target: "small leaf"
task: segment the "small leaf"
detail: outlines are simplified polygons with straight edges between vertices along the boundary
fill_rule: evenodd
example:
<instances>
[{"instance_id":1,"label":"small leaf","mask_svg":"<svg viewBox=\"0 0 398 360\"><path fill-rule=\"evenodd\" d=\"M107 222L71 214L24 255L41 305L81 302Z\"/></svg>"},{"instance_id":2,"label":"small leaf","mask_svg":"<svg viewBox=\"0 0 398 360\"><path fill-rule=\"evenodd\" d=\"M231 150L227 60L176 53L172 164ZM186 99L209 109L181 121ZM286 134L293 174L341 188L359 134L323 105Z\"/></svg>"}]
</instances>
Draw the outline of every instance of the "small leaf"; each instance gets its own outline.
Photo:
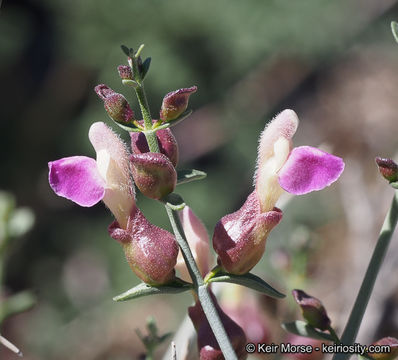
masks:
<instances>
[{"instance_id":1,"label":"small leaf","mask_svg":"<svg viewBox=\"0 0 398 360\"><path fill-rule=\"evenodd\" d=\"M391 23L391 27L393 35L397 43L398 43L398 22L392 21Z\"/></svg>"},{"instance_id":2,"label":"small leaf","mask_svg":"<svg viewBox=\"0 0 398 360\"><path fill-rule=\"evenodd\" d=\"M193 111L191 110L187 110L177 118L169 122L164 123L156 128L156 130L159 130L171 127L176 125L191 115Z\"/></svg>"},{"instance_id":3,"label":"small leaf","mask_svg":"<svg viewBox=\"0 0 398 360\"><path fill-rule=\"evenodd\" d=\"M282 328L287 331L293 334L310 338L315 339L321 340L334 341L333 337L330 335L326 333L320 331L311 326L305 322L303 321L294 321L294 322L282 324Z\"/></svg>"},{"instance_id":4,"label":"small leaf","mask_svg":"<svg viewBox=\"0 0 398 360\"><path fill-rule=\"evenodd\" d=\"M117 122L113 121L114 123L124 130L130 132L141 132L142 130L138 128L133 124L124 124L124 125Z\"/></svg>"},{"instance_id":5,"label":"small leaf","mask_svg":"<svg viewBox=\"0 0 398 360\"><path fill-rule=\"evenodd\" d=\"M208 283L215 282L225 282L232 283L244 286L260 292L274 298L284 298L285 296L256 275L249 273L242 275L237 275L229 274L222 272L218 272L206 282Z\"/></svg>"},{"instance_id":6,"label":"small leaf","mask_svg":"<svg viewBox=\"0 0 398 360\"><path fill-rule=\"evenodd\" d=\"M193 181L204 179L207 175L205 172L199 170L193 169L188 169L186 170L177 170L177 185L179 185L187 183Z\"/></svg>"},{"instance_id":7,"label":"small leaf","mask_svg":"<svg viewBox=\"0 0 398 360\"><path fill-rule=\"evenodd\" d=\"M181 280L181 279L177 279L173 282L169 283L166 285L156 286L152 286L145 283L142 283L113 298L114 301L125 301L134 299L145 296L157 294L174 294L181 293L188 290L192 289L192 285Z\"/></svg>"},{"instance_id":8,"label":"small leaf","mask_svg":"<svg viewBox=\"0 0 398 360\"><path fill-rule=\"evenodd\" d=\"M170 193L172 194L169 194L160 200L164 203L170 208L173 210L178 211L182 210L186 205L184 201L181 196L175 193Z\"/></svg>"},{"instance_id":9,"label":"small leaf","mask_svg":"<svg viewBox=\"0 0 398 360\"><path fill-rule=\"evenodd\" d=\"M4 319L12 315L21 313L28 310L34 306L36 302L36 297L29 291L24 291L7 298L1 302L0 311L0 323L2 323Z\"/></svg>"},{"instance_id":10,"label":"small leaf","mask_svg":"<svg viewBox=\"0 0 398 360\"><path fill-rule=\"evenodd\" d=\"M121 45L121 48L125 55L129 57L130 57L130 50L127 46L123 45Z\"/></svg>"},{"instance_id":11,"label":"small leaf","mask_svg":"<svg viewBox=\"0 0 398 360\"><path fill-rule=\"evenodd\" d=\"M139 85L136 81L129 79L122 79L122 84L126 86L128 86L134 88L138 87Z\"/></svg>"},{"instance_id":12,"label":"small leaf","mask_svg":"<svg viewBox=\"0 0 398 360\"><path fill-rule=\"evenodd\" d=\"M143 80L145 77L149 69L151 62L151 58L149 57L145 59L146 60L142 63L141 70L141 79Z\"/></svg>"}]
</instances>

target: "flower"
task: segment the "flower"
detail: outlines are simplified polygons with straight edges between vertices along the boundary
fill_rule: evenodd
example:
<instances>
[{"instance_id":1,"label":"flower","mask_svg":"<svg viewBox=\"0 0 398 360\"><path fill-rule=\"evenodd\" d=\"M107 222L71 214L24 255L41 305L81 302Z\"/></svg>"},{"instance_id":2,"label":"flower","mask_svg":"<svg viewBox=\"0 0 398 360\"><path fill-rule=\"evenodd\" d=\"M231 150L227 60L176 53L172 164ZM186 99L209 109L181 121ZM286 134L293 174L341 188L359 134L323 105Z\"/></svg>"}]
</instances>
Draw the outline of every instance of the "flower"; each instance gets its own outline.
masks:
<instances>
[{"instance_id":1,"label":"flower","mask_svg":"<svg viewBox=\"0 0 398 360\"><path fill-rule=\"evenodd\" d=\"M188 314L194 326L197 333L197 342L200 356L200 360L222 360L224 357L221 351L218 343L211 329L207 319L199 302L196 302L196 304L188 308ZM214 303L217 312L231 342L231 344L236 353L237 357L242 360L247 358L247 352L245 351L246 337L242 328L231 319L220 307L214 295L210 293Z\"/></svg>"},{"instance_id":2,"label":"flower","mask_svg":"<svg viewBox=\"0 0 398 360\"><path fill-rule=\"evenodd\" d=\"M193 256L198 266L200 272L203 278L208 273L210 266L210 258L209 239L206 228L200 220L188 206L185 206L183 210L178 213L181 221L184 232ZM181 252L178 255L176 268L180 273L180 278L186 281L190 281L191 279Z\"/></svg>"},{"instance_id":3,"label":"flower","mask_svg":"<svg viewBox=\"0 0 398 360\"><path fill-rule=\"evenodd\" d=\"M196 92L198 87L193 86L189 88L184 88L176 90L165 95L165 96L162 102L160 113L160 119L165 122L174 120L178 118L187 108L190 95Z\"/></svg>"},{"instance_id":4,"label":"flower","mask_svg":"<svg viewBox=\"0 0 398 360\"><path fill-rule=\"evenodd\" d=\"M97 154L97 160L83 156L75 156L49 162L49 181L50 185L57 195L67 198L82 206L92 206L102 200L115 216L116 220L110 225L109 230L110 236L121 243L127 260L133 271L145 282L155 285L162 284L174 278L174 269L178 253L178 246L173 235L167 231L159 228L150 223L136 206L133 184L131 178L129 153L125 145L115 133L102 122L97 122L90 127L89 138Z\"/></svg>"},{"instance_id":5,"label":"flower","mask_svg":"<svg viewBox=\"0 0 398 360\"><path fill-rule=\"evenodd\" d=\"M218 255L218 262L226 271L236 274L243 274L251 270L261 258L265 248L266 239L269 233L282 220L282 213L275 205L281 194L285 191L298 195L322 189L337 180L344 168L344 163L341 158L332 155L318 149L307 146L302 146L292 150L292 138L298 127L298 118L293 110L284 110L271 121L261 135L258 151L257 168L255 176L255 189L248 197L246 201L239 210L222 218L216 225L213 237L213 246Z\"/></svg>"},{"instance_id":6,"label":"flower","mask_svg":"<svg viewBox=\"0 0 398 360\"><path fill-rule=\"evenodd\" d=\"M49 169L49 182L51 187L57 195L61 196L73 201L81 206L90 207L102 200L114 215L118 222L123 228L127 228L127 222L131 212L135 207L134 189L130 175L129 153L124 144L116 134L102 122L98 122L91 125L89 132L89 138L96 152L97 156L97 160L84 156L75 156L64 158L54 161L48 163Z\"/></svg>"}]
</instances>

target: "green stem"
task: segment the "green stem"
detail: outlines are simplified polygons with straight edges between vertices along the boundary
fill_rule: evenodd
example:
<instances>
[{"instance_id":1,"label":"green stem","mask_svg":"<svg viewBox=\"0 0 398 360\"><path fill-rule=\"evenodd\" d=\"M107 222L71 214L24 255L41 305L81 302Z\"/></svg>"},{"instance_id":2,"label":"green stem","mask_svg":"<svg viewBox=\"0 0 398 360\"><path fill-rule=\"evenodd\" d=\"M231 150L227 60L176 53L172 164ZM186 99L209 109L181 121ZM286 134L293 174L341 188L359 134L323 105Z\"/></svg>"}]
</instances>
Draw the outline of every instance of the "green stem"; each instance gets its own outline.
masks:
<instances>
[{"instance_id":1,"label":"green stem","mask_svg":"<svg viewBox=\"0 0 398 360\"><path fill-rule=\"evenodd\" d=\"M234 351L209 292L191 252L187 241L178 215L178 211L165 204L166 210L175 235L194 285L194 290L197 294L200 303L221 350L226 360L238 360ZM142 80L137 81L139 85L135 89L144 121L145 129L144 133L148 142L148 146L151 152L159 152L159 148L156 135L156 131L152 130L152 120ZM133 73L138 75L136 61L133 61Z\"/></svg>"},{"instance_id":2,"label":"green stem","mask_svg":"<svg viewBox=\"0 0 398 360\"><path fill-rule=\"evenodd\" d=\"M338 344L342 343L341 342L333 327L329 326L328 330L330 334L334 339L334 341Z\"/></svg>"},{"instance_id":3,"label":"green stem","mask_svg":"<svg viewBox=\"0 0 398 360\"><path fill-rule=\"evenodd\" d=\"M382 264L398 219L398 191L395 191L394 197L390 208L385 219L375 248L360 289L355 302L341 339L341 343L348 345L354 343L371 294L378 274ZM344 360L349 358L350 354L343 354L339 353L334 355L333 360Z\"/></svg>"},{"instance_id":4,"label":"green stem","mask_svg":"<svg viewBox=\"0 0 398 360\"><path fill-rule=\"evenodd\" d=\"M198 295L199 301L222 352L226 360L235 360L237 357L233 349L215 306L198 268L188 244L178 215L178 211L172 209L167 205L165 205L168 216L178 243L180 247L187 267L194 285L195 291Z\"/></svg>"}]
</instances>

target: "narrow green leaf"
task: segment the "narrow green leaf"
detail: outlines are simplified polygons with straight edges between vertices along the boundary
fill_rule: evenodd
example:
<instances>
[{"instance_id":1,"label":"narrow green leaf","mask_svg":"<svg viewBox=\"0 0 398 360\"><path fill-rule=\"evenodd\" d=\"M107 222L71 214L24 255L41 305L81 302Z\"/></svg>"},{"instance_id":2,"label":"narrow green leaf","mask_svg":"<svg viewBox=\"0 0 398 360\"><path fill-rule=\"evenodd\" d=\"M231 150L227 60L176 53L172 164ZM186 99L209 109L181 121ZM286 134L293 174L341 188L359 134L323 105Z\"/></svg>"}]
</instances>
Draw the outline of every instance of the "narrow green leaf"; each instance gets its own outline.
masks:
<instances>
[{"instance_id":1,"label":"narrow green leaf","mask_svg":"<svg viewBox=\"0 0 398 360\"><path fill-rule=\"evenodd\" d=\"M151 58L149 57L145 59L146 60L142 63L141 70L141 79L143 80L145 77L149 69L151 62Z\"/></svg>"},{"instance_id":2,"label":"narrow green leaf","mask_svg":"<svg viewBox=\"0 0 398 360\"><path fill-rule=\"evenodd\" d=\"M389 184L395 189L398 189L398 182L393 182Z\"/></svg>"},{"instance_id":3,"label":"narrow green leaf","mask_svg":"<svg viewBox=\"0 0 398 360\"><path fill-rule=\"evenodd\" d=\"M161 200L164 204L173 210L178 211L182 210L186 205L184 201L181 196L175 193L170 193L172 194L169 194Z\"/></svg>"},{"instance_id":4,"label":"narrow green leaf","mask_svg":"<svg viewBox=\"0 0 398 360\"><path fill-rule=\"evenodd\" d=\"M176 125L191 115L193 111L192 110L188 110L186 111L176 119L169 122L167 122L157 127L156 126L156 130L159 130L171 127Z\"/></svg>"},{"instance_id":5,"label":"narrow green leaf","mask_svg":"<svg viewBox=\"0 0 398 360\"><path fill-rule=\"evenodd\" d=\"M152 286L145 283L142 283L113 298L114 301L125 301L134 299L145 296L157 294L175 294L184 292L188 290L192 289L192 285L181 280L179 278L173 282L166 285L156 286Z\"/></svg>"},{"instance_id":6,"label":"narrow green leaf","mask_svg":"<svg viewBox=\"0 0 398 360\"><path fill-rule=\"evenodd\" d=\"M128 124L124 125L117 122L113 121L115 124L124 130L130 132L141 132L142 130L138 128L133 124Z\"/></svg>"},{"instance_id":7,"label":"narrow green leaf","mask_svg":"<svg viewBox=\"0 0 398 360\"><path fill-rule=\"evenodd\" d=\"M188 169L186 170L177 170L177 185L179 185L187 183L193 181L204 179L207 175L205 172L199 170L193 169Z\"/></svg>"},{"instance_id":8,"label":"narrow green leaf","mask_svg":"<svg viewBox=\"0 0 398 360\"><path fill-rule=\"evenodd\" d=\"M260 292L274 298L284 298L285 296L256 275L249 273L242 275L237 275L229 274L221 272L218 272L215 276L208 279L207 283L216 282L225 282L232 283L244 286Z\"/></svg>"},{"instance_id":9,"label":"narrow green leaf","mask_svg":"<svg viewBox=\"0 0 398 360\"><path fill-rule=\"evenodd\" d=\"M391 23L391 27L393 35L397 43L398 43L398 22L392 21Z\"/></svg>"},{"instance_id":10,"label":"narrow green leaf","mask_svg":"<svg viewBox=\"0 0 398 360\"><path fill-rule=\"evenodd\" d=\"M130 56L130 50L127 46L123 45L121 45L121 48L123 52L126 56Z\"/></svg>"},{"instance_id":11,"label":"narrow green leaf","mask_svg":"<svg viewBox=\"0 0 398 360\"><path fill-rule=\"evenodd\" d=\"M36 297L29 291L23 291L5 299L1 301L0 308L0 323L2 323L4 319L12 315L20 313L28 310L34 306L36 302Z\"/></svg>"},{"instance_id":12,"label":"narrow green leaf","mask_svg":"<svg viewBox=\"0 0 398 360\"><path fill-rule=\"evenodd\" d=\"M287 331L293 334L310 338L320 340L334 341L333 337L330 334L324 333L316 329L305 322L303 321L294 321L294 322L282 324L282 328Z\"/></svg>"}]
</instances>

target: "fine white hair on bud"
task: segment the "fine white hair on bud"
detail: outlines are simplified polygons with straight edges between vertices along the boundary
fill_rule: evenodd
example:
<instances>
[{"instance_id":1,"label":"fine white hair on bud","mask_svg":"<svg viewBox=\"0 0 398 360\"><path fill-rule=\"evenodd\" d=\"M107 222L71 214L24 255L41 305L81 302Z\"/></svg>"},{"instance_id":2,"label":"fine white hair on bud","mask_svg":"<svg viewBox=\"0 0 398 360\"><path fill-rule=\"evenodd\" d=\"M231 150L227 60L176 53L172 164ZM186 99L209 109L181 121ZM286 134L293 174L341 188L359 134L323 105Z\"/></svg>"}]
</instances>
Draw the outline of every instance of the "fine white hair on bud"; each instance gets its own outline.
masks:
<instances>
[{"instance_id":1,"label":"fine white hair on bud","mask_svg":"<svg viewBox=\"0 0 398 360\"><path fill-rule=\"evenodd\" d=\"M265 128L260 137L257 162L256 173L254 178L256 190L260 203L262 213L273 209L277 200L284 191L279 184L278 179L278 172L286 162L292 147L292 142L291 140L297 129L299 121L296 113L292 110L284 110L275 117Z\"/></svg>"}]
</instances>

